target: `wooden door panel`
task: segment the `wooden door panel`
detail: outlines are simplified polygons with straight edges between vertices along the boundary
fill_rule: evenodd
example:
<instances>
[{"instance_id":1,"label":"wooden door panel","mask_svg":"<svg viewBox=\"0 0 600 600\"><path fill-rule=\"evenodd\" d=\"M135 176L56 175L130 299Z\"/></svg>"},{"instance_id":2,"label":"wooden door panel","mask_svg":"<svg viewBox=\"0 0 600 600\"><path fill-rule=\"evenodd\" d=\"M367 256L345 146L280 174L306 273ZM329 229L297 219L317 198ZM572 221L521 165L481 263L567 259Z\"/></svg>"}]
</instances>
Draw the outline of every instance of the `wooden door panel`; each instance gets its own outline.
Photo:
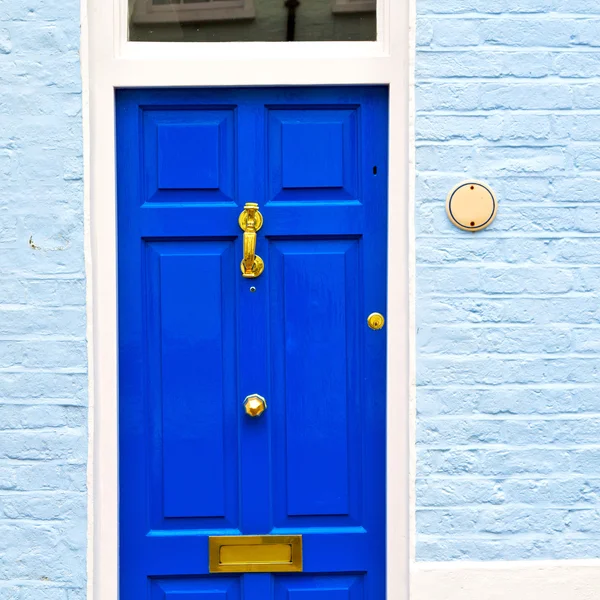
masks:
<instances>
[{"instance_id":1,"label":"wooden door panel","mask_svg":"<svg viewBox=\"0 0 600 600\"><path fill-rule=\"evenodd\" d=\"M144 169L142 201L150 203L180 203L235 202L235 141L236 137L235 114L232 107L218 107L180 106L169 109L152 105L143 107L141 158Z\"/></svg>"},{"instance_id":2,"label":"wooden door panel","mask_svg":"<svg viewBox=\"0 0 600 600\"><path fill-rule=\"evenodd\" d=\"M378 87L331 87L327 88L254 88L123 90L117 92L117 144L119 300L119 499L121 600L352 600L379 600L385 597L385 329L373 331L366 326L368 313L386 310L387 234L387 89ZM302 535L302 574L249 573L229 576L209 573L208 539L209 535ZM265 271L256 279L243 279L240 268L244 248L238 218L247 202L258 202L264 221L256 239L256 253L264 259ZM254 419L244 413L244 396L258 393L267 399L267 410Z\"/></svg>"},{"instance_id":3,"label":"wooden door panel","mask_svg":"<svg viewBox=\"0 0 600 600\"><path fill-rule=\"evenodd\" d=\"M277 240L272 243L270 253L272 364L273 381L272 400L274 480L281 483L274 488L275 526L280 527L360 524L360 495L362 466L360 400L359 307L362 303L359 263L360 244L358 239L308 239Z\"/></svg>"},{"instance_id":4,"label":"wooden door panel","mask_svg":"<svg viewBox=\"0 0 600 600\"><path fill-rule=\"evenodd\" d=\"M211 577L180 579L153 579L151 585L150 600L241 600L241 586L240 577Z\"/></svg>"},{"instance_id":5,"label":"wooden door panel","mask_svg":"<svg viewBox=\"0 0 600 600\"><path fill-rule=\"evenodd\" d=\"M269 106L267 120L269 201L326 202L348 201L359 197L359 177L357 136L358 122L357 107L331 105L326 108L306 104L292 108L285 106Z\"/></svg>"},{"instance_id":6,"label":"wooden door panel","mask_svg":"<svg viewBox=\"0 0 600 600\"><path fill-rule=\"evenodd\" d=\"M146 242L146 310L148 398L146 405L149 426L145 434L150 453L149 495L153 528L179 528L237 527L239 510L236 357L236 264L233 240Z\"/></svg>"},{"instance_id":7,"label":"wooden door panel","mask_svg":"<svg viewBox=\"0 0 600 600\"><path fill-rule=\"evenodd\" d=\"M274 600L363 600L365 597L363 593L363 574L356 575L320 575L276 576Z\"/></svg>"}]
</instances>

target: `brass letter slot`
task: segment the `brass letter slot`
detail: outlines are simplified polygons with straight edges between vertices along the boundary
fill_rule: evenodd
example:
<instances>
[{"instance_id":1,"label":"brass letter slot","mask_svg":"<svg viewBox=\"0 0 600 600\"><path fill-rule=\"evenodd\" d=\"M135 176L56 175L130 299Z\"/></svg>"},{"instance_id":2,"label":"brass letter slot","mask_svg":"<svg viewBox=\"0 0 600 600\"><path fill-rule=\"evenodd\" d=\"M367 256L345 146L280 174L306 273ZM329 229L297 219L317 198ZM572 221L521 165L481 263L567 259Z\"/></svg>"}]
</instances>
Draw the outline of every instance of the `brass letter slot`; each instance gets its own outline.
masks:
<instances>
[{"instance_id":1,"label":"brass letter slot","mask_svg":"<svg viewBox=\"0 0 600 600\"><path fill-rule=\"evenodd\" d=\"M250 572L257 573L302 571L302 535L266 535L264 536L209 536L209 572L213 573L222 572Z\"/></svg>"}]
</instances>

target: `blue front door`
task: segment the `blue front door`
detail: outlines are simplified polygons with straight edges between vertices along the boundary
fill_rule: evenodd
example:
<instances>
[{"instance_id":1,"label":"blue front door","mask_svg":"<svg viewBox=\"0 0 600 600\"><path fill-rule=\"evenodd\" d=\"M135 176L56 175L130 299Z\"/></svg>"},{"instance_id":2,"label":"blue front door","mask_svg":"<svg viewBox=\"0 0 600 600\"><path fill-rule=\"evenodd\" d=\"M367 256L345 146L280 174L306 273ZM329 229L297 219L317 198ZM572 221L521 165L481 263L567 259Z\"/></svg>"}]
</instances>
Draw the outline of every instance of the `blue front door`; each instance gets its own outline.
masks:
<instances>
[{"instance_id":1,"label":"blue front door","mask_svg":"<svg viewBox=\"0 0 600 600\"><path fill-rule=\"evenodd\" d=\"M386 310L387 200L387 89L378 87L157 90L124 90L117 93L120 469L120 600L383 600L385 596L385 418L386 330L369 327L368 315ZM232 545L214 555L225 565L218 573L209 564L209 537L246 536L282 536L283 542L268 547ZM286 543L287 538L301 540L301 556ZM256 275L254 254L263 259L264 271ZM240 225L240 215L248 203L251 218Z\"/></svg>"}]
</instances>

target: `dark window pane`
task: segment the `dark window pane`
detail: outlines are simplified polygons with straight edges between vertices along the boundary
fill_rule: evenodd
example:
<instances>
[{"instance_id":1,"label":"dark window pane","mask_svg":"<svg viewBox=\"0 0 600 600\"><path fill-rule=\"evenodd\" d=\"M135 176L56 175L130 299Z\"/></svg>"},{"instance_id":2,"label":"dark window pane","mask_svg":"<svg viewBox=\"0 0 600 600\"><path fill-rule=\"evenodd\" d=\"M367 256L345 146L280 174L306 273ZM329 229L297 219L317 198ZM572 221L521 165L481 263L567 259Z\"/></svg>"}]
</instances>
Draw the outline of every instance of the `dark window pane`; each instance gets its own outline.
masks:
<instances>
[{"instance_id":1,"label":"dark window pane","mask_svg":"<svg viewBox=\"0 0 600 600\"><path fill-rule=\"evenodd\" d=\"M179 41L202 42L254 41L372 41L376 39L376 25L375 0L129 0L130 12L130 41Z\"/></svg>"}]
</instances>

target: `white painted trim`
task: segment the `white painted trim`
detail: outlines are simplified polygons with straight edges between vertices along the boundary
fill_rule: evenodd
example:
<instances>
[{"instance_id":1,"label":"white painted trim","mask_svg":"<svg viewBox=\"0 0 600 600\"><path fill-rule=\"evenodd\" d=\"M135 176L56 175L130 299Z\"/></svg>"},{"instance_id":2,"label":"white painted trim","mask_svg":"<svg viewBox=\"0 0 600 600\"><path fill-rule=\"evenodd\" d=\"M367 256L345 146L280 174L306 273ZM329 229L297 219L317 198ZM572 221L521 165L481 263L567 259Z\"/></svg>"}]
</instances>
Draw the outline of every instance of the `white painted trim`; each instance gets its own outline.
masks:
<instances>
[{"instance_id":1,"label":"white painted trim","mask_svg":"<svg viewBox=\"0 0 600 600\"><path fill-rule=\"evenodd\" d=\"M378 0L378 42L176 44L127 42L127 5L121 0L82 0L89 42L89 123L86 144L86 220L91 224L86 239L88 298L90 398L89 524L91 529L88 545L90 599L113 600L118 598L118 478L116 223L114 89L120 87L363 84L389 84L390 94L388 301L387 323L388 331L387 375L388 379L387 516L388 600L407 600L409 579L409 441L409 333L414 323L409 320L409 250L413 244L407 233L413 210L408 206L408 4L405 0Z\"/></svg>"},{"instance_id":2,"label":"white painted trim","mask_svg":"<svg viewBox=\"0 0 600 600\"><path fill-rule=\"evenodd\" d=\"M600 595L600 560L564 560L556 561L481 562L419 563L413 564L411 570L411 600L506 600L512 598L516 600L597 600Z\"/></svg>"},{"instance_id":3,"label":"white painted trim","mask_svg":"<svg viewBox=\"0 0 600 600\"><path fill-rule=\"evenodd\" d=\"M179 42L135 42L123 41L119 48L119 58L134 62L127 63L122 61L117 63L119 69L129 74L136 74L132 71L151 61L160 67L169 64L179 70L183 69L188 78L194 74L189 71L195 61L203 61L209 70L211 81L216 76L213 72L219 73L222 80L230 83L210 85L232 85L232 79L242 77L247 82L250 75L256 79L256 73L252 68L249 75L245 75L245 70L239 67L243 64L250 66L256 61L266 62L279 73L286 73L285 65L291 62L298 67L292 74L287 76L288 80L301 79L303 83L311 79L310 74L304 74L301 68L303 64L327 62L336 60L350 66L357 61L362 64L371 59L391 59L381 42L251 42L245 43L231 42L223 43L209 42L201 43ZM381 73L377 70L375 74L349 75L351 82L357 83L357 79L369 78L359 83L371 83L374 79L383 84ZM327 67L323 67L311 76L317 77L320 83L335 83L328 80L336 74ZM260 77L261 85L277 84L276 78L268 72L263 72ZM242 46L246 48L240 56Z\"/></svg>"},{"instance_id":4,"label":"white painted trim","mask_svg":"<svg viewBox=\"0 0 600 600\"><path fill-rule=\"evenodd\" d=\"M415 137L416 114L415 95L416 26L416 0L409 0L408 75L409 79L408 92L408 184L409 188L408 199L408 269L409 325L408 332L409 354L409 377L408 418L409 470L408 489L409 503L409 528L410 534L409 559L411 563L415 560L416 552L416 475L417 463L416 440L417 411L416 398L416 244L415 221L416 148Z\"/></svg>"}]
</instances>

